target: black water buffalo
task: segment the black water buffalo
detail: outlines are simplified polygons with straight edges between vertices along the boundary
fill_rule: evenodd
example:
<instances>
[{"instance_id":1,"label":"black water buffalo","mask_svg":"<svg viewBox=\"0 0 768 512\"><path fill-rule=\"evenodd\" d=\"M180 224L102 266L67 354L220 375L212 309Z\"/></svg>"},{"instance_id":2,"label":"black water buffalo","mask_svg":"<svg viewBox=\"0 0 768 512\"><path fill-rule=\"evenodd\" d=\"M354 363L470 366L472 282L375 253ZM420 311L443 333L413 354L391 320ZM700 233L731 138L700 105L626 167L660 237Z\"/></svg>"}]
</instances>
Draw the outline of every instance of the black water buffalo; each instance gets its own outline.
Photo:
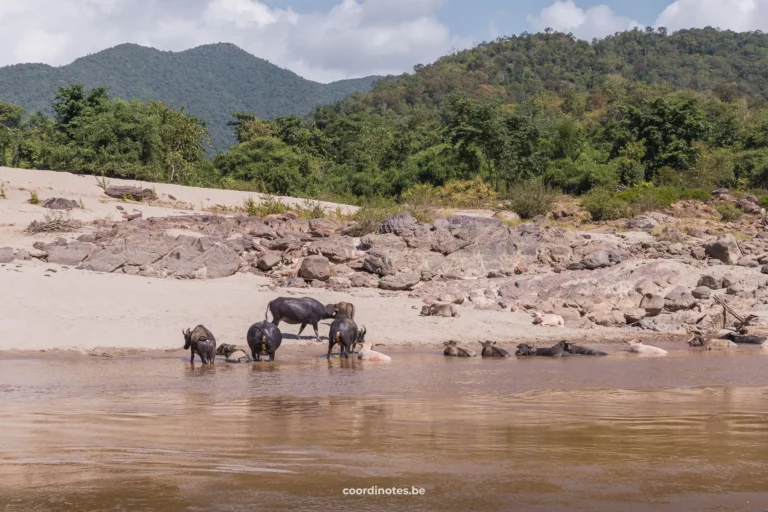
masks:
<instances>
[{"instance_id":1,"label":"black water buffalo","mask_svg":"<svg viewBox=\"0 0 768 512\"><path fill-rule=\"evenodd\" d=\"M277 327L281 321L292 325L301 324L298 335L299 337L307 325L312 325L316 335L316 340L320 342L318 327L318 323L322 320L336 317L338 310L332 306L325 306L315 299L309 298L291 298L281 297L270 301L265 312L265 322L267 319L267 313L272 313L272 324Z\"/></svg>"},{"instance_id":2,"label":"black water buffalo","mask_svg":"<svg viewBox=\"0 0 768 512\"><path fill-rule=\"evenodd\" d=\"M221 344L216 350L216 355L221 355L225 357L228 363L245 363L250 362L250 358L245 351L241 349L234 345L228 344Z\"/></svg>"},{"instance_id":3,"label":"black water buffalo","mask_svg":"<svg viewBox=\"0 0 768 512\"><path fill-rule=\"evenodd\" d=\"M727 339L733 342L738 344L761 345L766 342L768 338L764 337L747 335L739 335L735 333L729 333L721 337L721 339Z\"/></svg>"},{"instance_id":4,"label":"black water buffalo","mask_svg":"<svg viewBox=\"0 0 768 512\"><path fill-rule=\"evenodd\" d=\"M549 348L539 348L526 344L522 344L518 345L515 355L518 356L533 356L556 357L565 357L571 355L564 349L563 344L559 343Z\"/></svg>"},{"instance_id":5,"label":"black water buffalo","mask_svg":"<svg viewBox=\"0 0 768 512\"><path fill-rule=\"evenodd\" d=\"M325 308L335 308L338 312L343 314L354 321L356 309L354 304L346 302L340 302L335 304L328 304Z\"/></svg>"},{"instance_id":6,"label":"black water buffalo","mask_svg":"<svg viewBox=\"0 0 768 512\"><path fill-rule=\"evenodd\" d=\"M445 345L444 354L445 356L458 357L475 357L476 355L475 351L470 349L459 346L459 342L453 340L442 343Z\"/></svg>"},{"instance_id":7,"label":"black water buffalo","mask_svg":"<svg viewBox=\"0 0 768 512\"><path fill-rule=\"evenodd\" d=\"M485 342L478 342L483 346L481 355L484 357L499 357L506 358L510 357L509 352L504 349L495 346L496 342L494 341L487 341Z\"/></svg>"},{"instance_id":8,"label":"black water buffalo","mask_svg":"<svg viewBox=\"0 0 768 512\"><path fill-rule=\"evenodd\" d=\"M573 355L600 356L604 356L608 355L607 353L599 350L570 343L564 340L558 344L567 352Z\"/></svg>"},{"instance_id":9,"label":"black water buffalo","mask_svg":"<svg viewBox=\"0 0 768 512\"><path fill-rule=\"evenodd\" d=\"M366 331L365 327L359 329L354 321L343 314L339 314L331 325L329 333L329 345L327 357L331 357L332 350L335 345L339 344L341 348L340 356L344 358L349 358L349 354L353 353L356 344L364 344Z\"/></svg>"},{"instance_id":10,"label":"black water buffalo","mask_svg":"<svg viewBox=\"0 0 768 512\"><path fill-rule=\"evenodd\" d=\"M252 325L247 332L247 341L252 353L254 361L261 361L261 355L268 355L270 362L274 361L276 352L282 341L282 335L277 326L269 322L265 321Z\"/></svg>"},{"instance_id":11,"label":"black water buffalo","mask_svg":"<svg viewBox=\"0 0 768 512\"><path fill-rule=\"evenodd\" d=\"M191 349L191 355L190 362L193 363L195 354L198 354L203 364L214 364L216 352L216 341L214 336L207 328L202 325L198 325L193 330L187 329L186 331L182 330L185 341L184 349Z\"/></svg>"}]
</instances>

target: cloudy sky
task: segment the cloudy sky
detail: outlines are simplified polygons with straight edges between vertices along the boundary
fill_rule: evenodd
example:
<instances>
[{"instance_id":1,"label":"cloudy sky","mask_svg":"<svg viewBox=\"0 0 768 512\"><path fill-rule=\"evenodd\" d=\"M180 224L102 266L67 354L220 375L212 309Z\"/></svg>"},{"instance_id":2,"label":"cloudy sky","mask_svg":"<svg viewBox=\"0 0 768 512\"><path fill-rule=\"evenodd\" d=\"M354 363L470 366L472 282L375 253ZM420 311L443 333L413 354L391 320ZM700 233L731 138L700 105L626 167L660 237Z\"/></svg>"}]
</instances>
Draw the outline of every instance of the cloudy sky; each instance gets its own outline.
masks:
<instances>
[{"instance_id":1,"label":"cloudy sky","mask_svg":"<svg viewBox=\"0 0 768 512\"><path fill-rule=\"evenodd\" d=\"M67 64L75 58L126 42L177 51L212 42L231 42L260 57L314 80L325 82L343 78L410 71L415 64L432 62L443 54L503 35L554 28L588 40L637 26L664 26L671 30L692 27L713 26L738 30L768 30L768 0L470 0L0 0L0 66L25 62L41 62L53 65Z\"/></svg>"}]
</instances>

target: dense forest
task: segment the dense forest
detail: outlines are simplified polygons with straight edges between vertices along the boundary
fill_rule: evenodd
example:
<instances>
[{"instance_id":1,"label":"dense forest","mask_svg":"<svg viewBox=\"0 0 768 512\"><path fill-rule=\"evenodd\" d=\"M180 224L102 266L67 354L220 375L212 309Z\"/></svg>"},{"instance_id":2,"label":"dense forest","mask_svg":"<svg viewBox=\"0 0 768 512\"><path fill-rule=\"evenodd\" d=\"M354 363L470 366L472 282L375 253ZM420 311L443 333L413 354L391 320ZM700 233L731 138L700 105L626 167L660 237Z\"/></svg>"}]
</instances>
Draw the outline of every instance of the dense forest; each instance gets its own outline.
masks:
<instances>
[{"instance_id":1,"label":"dense forest","mask_svg":"<svg viewBox=\"0 0 768 512\"><path fill-rule=\"evenodd\" d=\"M229 125L237 143L211 160L203 152L208 139L204 121L161 103L112 99L105 89L61 88L52 106L53 118L38 113L25 120L21 108L0 104L0 157L7 165L54 169L357 202L379 197L402 198L427 193L458 201L461 194L485 198L512 196L525 184L526 196L544 188L609 200L620 189L629 202L638 190L661 190L666 197L679 197L688 188L768 188L768 36L758 32L736 33L707 28L667 34L664 29L634 30L589 43L565 34L549 32L503 38L443 58L428 66L417 66L414 73L380 80L371 92L356 93L336 103L319 107L308 117L287 116L268 120L247 110L231 115ZM592 216L610 217L616 213L604 209Z\"/></svg>"},{"instance_id":2,"label":"dense forest","mask_svg":"<svg viewBox=\"0 0 768 512\"><path fill-rule=\"evenodd\" d=\"M67 66L55 67L39 64L23 64L0 68L0 101L18 105L30 113L39 111L52 115L51 104L59 88L81 83L88 88L107 87L112 96L128 100L159 101L178 107L206 121L213 150L224 150L235 141L227 124L232 112L247 111L266 119L289 115L306 115L319 105L336 102L354 92L370 90L378 76L325 84L310 81L254 56L231 44L215 44L202 46L182 52L166 52L131 44L124 44L78 59Z\"/></svg>"}]
</instances>

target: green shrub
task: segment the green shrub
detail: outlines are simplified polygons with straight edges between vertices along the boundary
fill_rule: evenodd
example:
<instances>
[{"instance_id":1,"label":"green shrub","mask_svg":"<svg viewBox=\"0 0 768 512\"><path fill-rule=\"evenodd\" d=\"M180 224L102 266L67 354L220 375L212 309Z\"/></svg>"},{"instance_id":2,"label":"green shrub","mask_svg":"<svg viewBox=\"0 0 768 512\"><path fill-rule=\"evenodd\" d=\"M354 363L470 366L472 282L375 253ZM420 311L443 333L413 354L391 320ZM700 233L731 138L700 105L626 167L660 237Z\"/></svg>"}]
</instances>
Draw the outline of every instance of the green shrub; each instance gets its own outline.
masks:
<instances>
[{"instance_id":1,"label":"green shrub","mask_svg":"<svg viewBox=\"0 0 768 512\"><path fill-rule=\"evenodd\" d=\"M693 200L706 201L712 197L711 193L705 190L701 189L683 189L680 193L680 199L689 200Z\"/></svg>"},{"instance_id":2,"label":"green shrub","mask_svg":"<svg viewBox=\"0 0 768 512\"><path fill-rule=\"evenodd\" d=\"M768 195L764 195L759 197L759 203L758 203L761 208L768 208Z\"/></svg>"},{"instance_id":3,"label":"green shrub","mask_svg":"<svg viewBox=\"0 0 768 512\"><path fill-rule=\"evenodd\" d=\"M739 219L744 212L732 203L728 202L722 202L715 205L715 209L719 212L721 216L721 220L724 222L731 222Z\"/></svg>"},{"instance_id":4,"label":"green shrub","mask_svg":"<svg viewBox=\"0 0 768 512\"><path fill-rule=\"evenodd\" d=\"M586 195L582 200L582 205L590 214L593 220L597 221L606 220L613 220L625 217L629 214L629 206L627 202L618 197L618 195L607 189L597 189Z\"/></svg>"},{"instance_id":5,"label":"green shrub","mask_svg":"<svg viewBox=\"0 0 768 512\"><path fill-rule=\"evenodd\" d=\"M405 210L409 211L419 222L431 223L434 219L439 202L439 198L436 191L431 185L425 184L420 184L411 188L402 195L403 206Z\"/></svg>"},{"instance_id":6,"label":"green shrub","mask_svg":"<svg viewBox=\"0 0 768 512\"><path fill-rule=\"evenodd\" d=\"M27 202L30 204L34 205L38 205L40 203L38 195L36 190L32 190L31 192L30 190L30 197Z\"/></svg>"},{"instance_id":7,"label":"green shrub","mask_svg":"<svg viewBox=\"0 0 768 512\"><path fill-rule=\"evenodd\" d=\"M354 236L361 236L378 231L383 222L390 216L403 211L403 208L390 199L377 198L369 201L358 209L350 218L358 223L355 229L350 233Z\"/></svg>"},{"instance_id":8,"label":"green shrub","mask_svg":"<svg viewBox=\"0 0 768 512\"><path fill-rule=\"evenodd\" d=\"M520 182L512 186L508 191L508 201L505 206L508 210L514 211L523 219L528 219L548 213L552 210L557 194L555 190L546 185L540 180L532 180L530 181Z\"/></svg>"},{"instance_id":9,"label":"green shrub","mask_svg":"<svg viewBox=\"0 0 768 512\"><path fill-rule=\"evenodd\" d=\"M249 216L262 217L272 214L281 214L291 209L290 207L279 199L267 194L260 202L257 202L250 196L243 201L243 209Z\"/></svg>"}]
</instances>

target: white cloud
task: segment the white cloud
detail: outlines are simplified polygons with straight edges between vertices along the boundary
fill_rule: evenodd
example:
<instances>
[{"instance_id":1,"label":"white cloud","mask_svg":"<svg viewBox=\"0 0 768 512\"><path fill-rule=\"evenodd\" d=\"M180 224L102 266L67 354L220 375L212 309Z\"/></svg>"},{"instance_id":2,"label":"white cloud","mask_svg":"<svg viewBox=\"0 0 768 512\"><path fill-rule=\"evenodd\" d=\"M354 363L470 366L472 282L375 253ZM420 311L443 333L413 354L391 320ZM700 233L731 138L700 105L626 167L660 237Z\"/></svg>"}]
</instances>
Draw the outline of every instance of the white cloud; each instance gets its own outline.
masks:
<instances>
[{"instance_id":1,"label":"white cloud","mask_svg":"<svg viewBox=\"0 0 768 512\"><path fill-rule=\"evenodd\" d=\"M764 30L768 27L768 0L676 0L663 10L656 22L656 26L665 27L672 31L686 28L711 26L723 29L731 29L735 31Z\"/></svg>"},{"instance_id":2,"label":"white cloud","mask_svg":"<svg viewBox=\"0 0 768 512\"><path fill-rule=\"evenodd\" d=\"M53 65L67 64L78 57L126 42L177 51L208 43L231 42L256 55L312 79L323 81L374 74L398 73L410 70L414 64L431 62L455 48L468 47L469 41L453 37L449 29L435 18L444 0L341 0L327 12L305 14L270 6L267 0L55 0L0 0L0 66L23 62L41 62Z\"/></svg>"},{"instance_id":3,"label":"white cloud","mask_svg":"<svg viewBox=\"0 0 768 512\"><path fill-rule=\"evenodd\" d=\"M541 11L538 16L528 16L527 20L536 31L542 31L548 27L560 32L573 33L577 38L589 40L596 37L603 37L618 32L641 26L638 22L627 17L614 13L608 5L598 5L584 9L576 5L573 0L558 0Z\"/></svg>"}]
</instances>

